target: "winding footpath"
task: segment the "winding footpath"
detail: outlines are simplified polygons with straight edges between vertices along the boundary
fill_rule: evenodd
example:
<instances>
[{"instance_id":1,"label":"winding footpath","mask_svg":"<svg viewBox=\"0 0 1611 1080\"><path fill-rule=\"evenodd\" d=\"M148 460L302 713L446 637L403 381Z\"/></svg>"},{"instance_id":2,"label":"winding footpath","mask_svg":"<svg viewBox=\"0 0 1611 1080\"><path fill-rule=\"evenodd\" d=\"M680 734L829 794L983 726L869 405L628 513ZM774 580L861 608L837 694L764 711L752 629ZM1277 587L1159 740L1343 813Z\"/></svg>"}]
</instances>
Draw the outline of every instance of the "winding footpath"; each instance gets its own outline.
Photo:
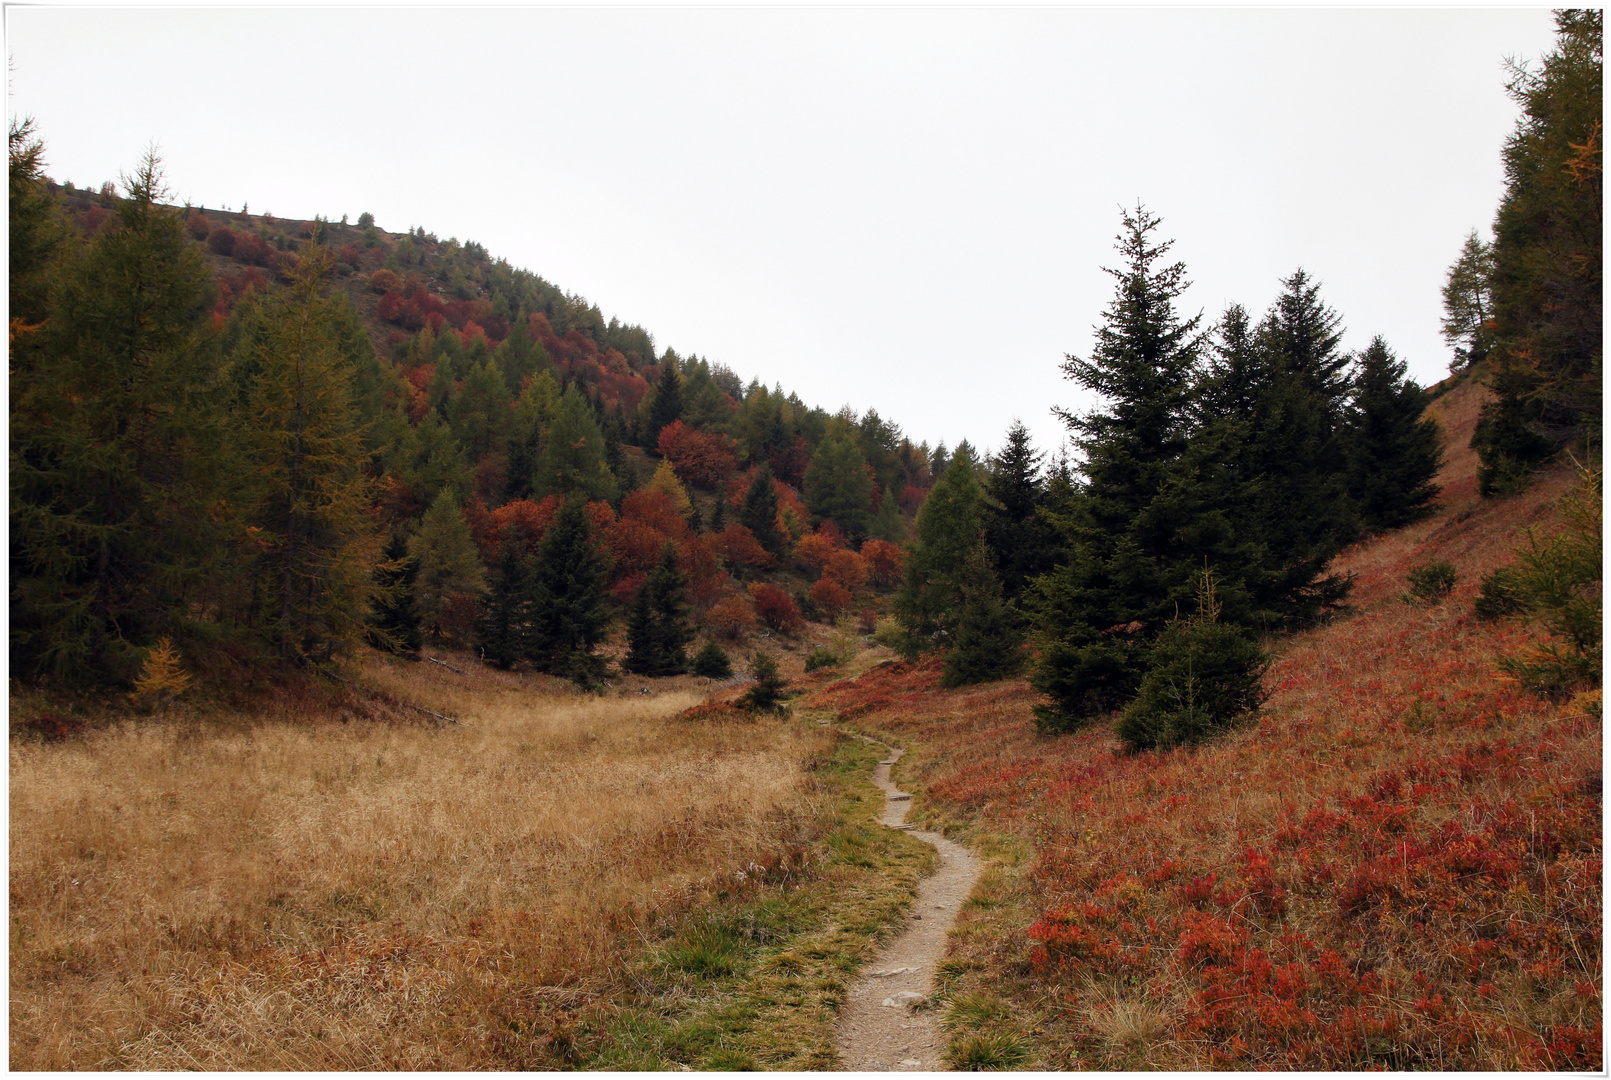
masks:
<instances>
[{"instance_id":1,"label":"winding footpath","mask_svg":"<svg viewBox=\"0 0 1611 1080\"><path fill-rule=\"evenodd\" d=\"M887 794L882 824L904 830L939 849L940 870L920 883L917 898L903 931L865 969L848 991L839 1024L839 1048L843 1068L853 1071L934 1071L944 1068L945 1040L932 1010L912 1008L926 1003L933 992L936 968L944 956L948 933L979 875L978 863L965 847L939 834L904 824L911 796L893 785L889 770L904 752L865 736L858 737L891 751L874 771L873 782Z\"/></svg>"}]
</instances>

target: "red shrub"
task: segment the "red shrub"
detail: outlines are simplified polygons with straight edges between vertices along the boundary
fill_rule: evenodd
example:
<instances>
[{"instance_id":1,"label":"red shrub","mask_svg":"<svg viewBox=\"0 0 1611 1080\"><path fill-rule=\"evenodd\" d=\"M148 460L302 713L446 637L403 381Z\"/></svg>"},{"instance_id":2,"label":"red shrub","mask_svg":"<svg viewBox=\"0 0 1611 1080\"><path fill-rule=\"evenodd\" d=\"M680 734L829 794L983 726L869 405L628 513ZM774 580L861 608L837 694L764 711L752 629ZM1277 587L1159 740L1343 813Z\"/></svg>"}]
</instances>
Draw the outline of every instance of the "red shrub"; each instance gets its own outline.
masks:
<instances>
[{"instance_id":1,"label":"red shrub","mask_svg":"<svg viewBox=\"0 0 1611 1080\"><path fill-rule=\"evenodd\" d=\"M852 594L831 577L825 576L812 586L810 593L811 600L823 611L828 621L834 621L840 612L846 609L852 602Z\"/></svg>"},{"instance_id":2,"label":"red shrub","mask_svg":"<svg viewBox=\"0 0 1611 1080\"><path fill-rule=\"evenodd\" d=\"M483 557L491 565L502 555L502 546L506 530L512 526L525 553L533 554L563 503L559 496L552 495L539 502L523 499L513 500L494 510L488 510L479 502L472 502L466 513L472 534Z\"/></svg>"},{"instance_id":3,"label":"red shrub","mask_svg":"<svg viewBox=\"0 0 1611 1080\"><path fill-rule=\"evenodd\" d=\"M728 525L720 535L722 555L731 566L765 569L775 566L776 558L762 547L748 527L734 523Z\"/></svg>"},{"instance_id":4,"label":"red shrub","mask_svg":"<svg viewBox=\"0 0 1611 1080\"><path fill-rule=\"evenodd\" d=\"M818 532L804 535L793 548L793 554L798 563L812 574L820 574L829 557L838 549L830 538Z\"/></svg>"},{"instance_id":5,"label":"red shrub","mask_svg":"<svg viewBox=\"0 0 1611 1080\"><path fill-rule=\"evenodd\" d=\"M212 230L208 237L208 246L215 253L224 256L230 256L234 251L237 242L238 234L232 229L227 226L220 226Z\"/></svg>"},{"instance_id":6,"label":"red shrub","mask_svg":"<svg viewBox=\"0 0 1611 1080\"><path fill-rule=\"evenodd\" d=\"M757 626L758 622L754 609L747 601L737 596L731 596L716 602L704 616L704 625L714 635L731 640L737 640Z\"/></svg>"},{"instance_id":7,"label":"red shrub","mask_svg":"<svg viewBox=\"0 0 1611 1080\"><path fill-rule=\"evenodd\" d=\"M803 627L804 621L794 600L786 591L774 585L762 583L753 583L748 587L756 613L767 626L775 631L792 634Z\"/></svg>"},{"instance_id":8,"label":"red shrub","mask_svg":"<svg viewBox=\"0 0 1611 1080\"><path fill-rule=\"evenodd\" d=\"M861 548L861 554L866 561L870 578L879 588L888 589L897 586L902 578L905 550L898 545L886 541L873 539L865 541Z\"/></svg>"},{"instance_id":9,"label":"red shrub","mask_svg":"<svg viewBox=\"0 0 1611 1080\"><path fill-rule=\"evenodd\" d=\"M866 587L869 579L869 562L860 555L850 551L841 550L833 553L828 559L823 568L823 578L838 583L849 594L857 593Z\"/></svg>"},{"instance_id":10,"label":"red shrub","mask_svg":"<svg viewBox=\"0 0 1611 1080\"><path fill-rule=\"evenodd\" d=\"M210 228L205 217L199 214L191 214L187 221L187 228L192 238L198 241L205 241L208 237Z\"/></svg>"},{"instance_id":11,"label":"red shrub","mask_svg":"<svg viewBox=\"0 0 1611 1080\"><path fill-rule=\"evenodd\" d=\"M662 429L657 444L661 455L670 461L679 479L706 490L716 490L737 471L738 445L726 435L696 431L678 420Z\"/></svg>"}]
</instances>

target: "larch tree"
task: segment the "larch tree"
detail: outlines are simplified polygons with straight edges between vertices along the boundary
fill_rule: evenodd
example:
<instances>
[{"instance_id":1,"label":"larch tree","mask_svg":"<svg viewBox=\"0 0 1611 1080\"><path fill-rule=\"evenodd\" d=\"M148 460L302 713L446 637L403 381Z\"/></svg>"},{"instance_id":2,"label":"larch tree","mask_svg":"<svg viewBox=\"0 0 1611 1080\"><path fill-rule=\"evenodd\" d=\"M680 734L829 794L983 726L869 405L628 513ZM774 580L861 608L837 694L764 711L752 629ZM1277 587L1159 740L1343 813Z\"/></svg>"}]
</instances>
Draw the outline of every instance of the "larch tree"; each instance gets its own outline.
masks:
<instances>
[{"instance_id":1,"label":"larch tree","mask_svg":"<svg viewBox=\"0 0 1611 1080\"><path fill-rule=\"evenodd\" d=\"M806 470L803 483L806 505L817 521L832 520L857 544L867 536L872 502L873 478L853 435L849 432L831 428L819 445Z\"/></svg>"},{"instance_id":2,"label":"larch tree","mask_svg":"<svg viewBox=\"0 0 1611 1080\"><path fill-rule=\"evenodd\" d=\"M1482 494L1499 494L1521 487L1532 469L1575 440L1599 441L1601 427L1603 338L1603 12L1597 9L1558 10L1556 45L1537 70L1514 64L1507 90L1523 112L1503 151L1506 188L1495 222L1492 255L1492 368L1486 380L1497 396L1484 406L1471 442L1480 457L1479 483Z\"/></svg>"},{"instance_id":3,"label":"larch tree","mask_svg":"<svg viewBox=\"0 0 1611 1080\"><path fill-rule=\"evenodd\" d=\"M471 632L476 605L486 589L485 572L466 519L452 490L444 488L431 503L408 545L409 554L417 561L418 571L414 586L414 609L424 633L437 639L465 640Z\"/></svg>"},{"instance_id":4,"label":"larch tree","mask_svg":"<svg viewBox=\"0 0 1611 1080\"><path fill-rule=\"evenodd\" d=\"M42 322L11 327L18 360L11 386L12 643L20 668L49 671L68 679L126 681L136 674L146 646L165 634L184 641L194 620L228 602L234 579L227 566L239 521L225 396L208 315L215 295L206 267L166 199L159 159L148 153L116 201L115 217L86 244L63 256ZM42 230L50 226L27 220L34 208L24 205L22 271L14 316L39 319ZM13 126L13 183L27 200L37 180L37 158Z\"/></svg>"},{"instance_id":5,"label":"larch tree","mask_svg":"<svg viewBox=\"0 0 1611 1080\"><path fill-rule=\"evenodd\" d=\"M380 546L370 514L376 487L367 470L364 434L351 393L352 369L333 336L334 308L347 301L323 296L331 265L327 252L315 247L305 251L285 290L261 306L242 343L255 369L244 427L252 497L249 526L256 550L254 581L262 629L273 643L283 668L326 659L362 639Z\"/></svg>"}]
</instances>

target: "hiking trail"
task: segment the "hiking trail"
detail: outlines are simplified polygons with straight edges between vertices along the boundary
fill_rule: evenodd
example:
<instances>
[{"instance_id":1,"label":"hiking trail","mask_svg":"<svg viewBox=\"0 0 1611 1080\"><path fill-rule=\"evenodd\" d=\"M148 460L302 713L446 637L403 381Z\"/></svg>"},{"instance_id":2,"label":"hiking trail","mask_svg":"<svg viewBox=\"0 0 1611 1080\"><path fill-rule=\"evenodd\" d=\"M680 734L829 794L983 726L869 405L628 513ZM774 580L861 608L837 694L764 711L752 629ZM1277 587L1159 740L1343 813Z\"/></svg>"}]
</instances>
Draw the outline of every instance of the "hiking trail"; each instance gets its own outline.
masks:
<instances>
[{"instance_id":1,"label":"hiking trail","mask_svg":"<svg viewBox=\"0 0 1611 1080\"><path fill-rule=\"evenodd\" d=\"M934 1071L946 1068L943 1057L946 1042L933 1009L925 1008L934 992L936 970L945 953L948 933L979 874L978 862L965 847L939 834L904 824L911 797L891 783L890 768L905 752L860 734L862 740L890 751L876 767L872 781L887 794L881 824L904 830L938 849L941 862L937 872L922 881L905 927L862 971L849 990L839 1019L838 1044L843 1068L854 1071Z\"/></svg>"}]
</instances>

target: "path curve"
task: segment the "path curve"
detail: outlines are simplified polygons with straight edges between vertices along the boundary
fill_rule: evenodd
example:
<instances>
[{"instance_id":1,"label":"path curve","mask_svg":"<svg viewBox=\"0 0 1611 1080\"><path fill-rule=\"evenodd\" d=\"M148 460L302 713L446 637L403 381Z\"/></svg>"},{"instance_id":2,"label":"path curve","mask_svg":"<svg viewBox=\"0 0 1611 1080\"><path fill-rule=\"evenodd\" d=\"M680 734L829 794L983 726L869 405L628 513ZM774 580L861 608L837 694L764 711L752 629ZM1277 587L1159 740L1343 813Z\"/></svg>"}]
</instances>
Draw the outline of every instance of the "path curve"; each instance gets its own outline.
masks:
<instances>
[{"instance_id":1,"label":"path curve","mask_svg":"<svg viewBox=\"0 0 1611 1080\"><path fill-rule=\"evenodd\" d=\"M905 929L870 962L850 988L840 1015L838 1034L842 1066L851 1071L933 1071L944 1069L945 1040L932 1009L912 1009L898 994L919 995L925 1000L933 994L936 968L945 954L948 932L980 873L977 861L965 847L937 833L904 825L911 798L890 781L890 768L905 752L861 734L863 740L891 751L875 770L872 781L887 794L882 824L906 830L938 849L941 861L938 872L922 881Z\"/></svg>"}]
</instances>

